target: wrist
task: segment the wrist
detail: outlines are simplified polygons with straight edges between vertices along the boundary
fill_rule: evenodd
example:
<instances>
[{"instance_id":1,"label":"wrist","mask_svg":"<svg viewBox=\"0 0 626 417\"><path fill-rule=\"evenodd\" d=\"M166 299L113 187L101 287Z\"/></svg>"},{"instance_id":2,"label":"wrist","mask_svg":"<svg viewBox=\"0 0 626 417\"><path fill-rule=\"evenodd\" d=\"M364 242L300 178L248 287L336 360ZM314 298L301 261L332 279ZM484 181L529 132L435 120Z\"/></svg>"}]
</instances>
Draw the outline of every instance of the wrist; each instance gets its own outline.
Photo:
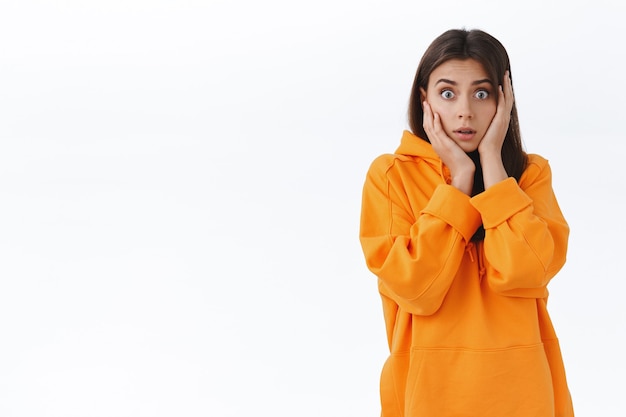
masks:
<instances>
[{"instance_id":1,"label":"wrist","mask_svg":"<svg viewBox=\"0 0 626 417\"><path fill-rule=\"evenodd\" d=\"M472 169L467 169L461 172L457 172L453 175L452 175L450 184L461 191L467 195L471 195L473 187L475 168L474 166Z\"/></svg>"},{"instance_id":2,"label":"wrist","mask_svg":"<svg viewBox=\"0 0 626 417\"><path fill-rule=\"evenodd\" d=\"M502 161L501 154L501 147L488 147L482 148L478 148L481 164L487 163L491 161Z\"/></svg>"},{"instance_id":3,"label":"wrist","mask_svg":"<svg viewBox=\"0 0 626 417\"><path fill-rule=\"evenodd\" d=\"M508 177L508 175L505 168L500 154L498 153L497 157L493 155L487 155L483 158L481 154L481 164L483 176L483 181L485 190Z\"/></svg>"}]
</instances>

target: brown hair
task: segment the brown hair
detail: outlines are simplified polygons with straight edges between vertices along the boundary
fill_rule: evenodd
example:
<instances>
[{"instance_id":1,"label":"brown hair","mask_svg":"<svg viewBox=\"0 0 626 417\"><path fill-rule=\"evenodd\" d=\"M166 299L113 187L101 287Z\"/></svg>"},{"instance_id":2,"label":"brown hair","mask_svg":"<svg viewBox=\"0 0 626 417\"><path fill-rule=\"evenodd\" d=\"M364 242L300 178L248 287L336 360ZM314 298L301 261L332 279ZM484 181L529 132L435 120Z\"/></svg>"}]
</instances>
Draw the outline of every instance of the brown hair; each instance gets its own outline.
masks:
<instances>
[{"instance_id":1,"label":"brown hair","mask_svg":"<svg viewBox=\"0 0 626 417\"><path fill-rule=\"evenodd\" d=\"M508 55L504 47L497 39L483 31L479 30L452 29L445 32L433 41L424 54L418 66L411 93L408 112L409 126L415 135L429 142L427 135L423 127L423 111L420 93L420 87L427 90L430 75L438 66L449 60L456 59L474 59L482 65L494 85L502 85L506 71L511 69ZM502 157L504 166L508 175L519 180L526 167L527 157L523 149L516 106L514 102L512 110L509 126L502 148ZM482 175L475 179L474 194L483 191L482 180ZM480 170L478 158L473 158L477 166L477 175Z\"/></svg>"}]
</instances>

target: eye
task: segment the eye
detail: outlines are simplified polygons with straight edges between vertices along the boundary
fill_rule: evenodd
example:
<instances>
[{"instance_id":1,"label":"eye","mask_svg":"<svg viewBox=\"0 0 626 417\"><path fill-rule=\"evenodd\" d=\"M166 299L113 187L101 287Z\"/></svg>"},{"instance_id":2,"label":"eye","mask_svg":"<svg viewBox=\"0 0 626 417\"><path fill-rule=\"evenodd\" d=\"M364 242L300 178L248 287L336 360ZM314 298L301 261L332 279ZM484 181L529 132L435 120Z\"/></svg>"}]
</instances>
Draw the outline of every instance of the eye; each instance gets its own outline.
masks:
<instances>
[{"instance_id":1,"label":"eye","mask_svg":"<svg viewBox=\"0 0 626 417\"><path fill-rule=\"evenodd\" d=\"M446 99L447 100L454 98L455 94L450 90L448 89L444 89L446 90L442 90L440 94L442 98Z\"/></svg>"},{"instance_id":2,"label":"eye","mask_svg":"<svg viewBox=\"0 0 626 417\"><path fill-rule=\"evenodd\" d=\"M489 96L489 92L485 90L480 90L475 93L475 97L481 100L484 100L488 98Z\"/></svg>"}]
</instances>

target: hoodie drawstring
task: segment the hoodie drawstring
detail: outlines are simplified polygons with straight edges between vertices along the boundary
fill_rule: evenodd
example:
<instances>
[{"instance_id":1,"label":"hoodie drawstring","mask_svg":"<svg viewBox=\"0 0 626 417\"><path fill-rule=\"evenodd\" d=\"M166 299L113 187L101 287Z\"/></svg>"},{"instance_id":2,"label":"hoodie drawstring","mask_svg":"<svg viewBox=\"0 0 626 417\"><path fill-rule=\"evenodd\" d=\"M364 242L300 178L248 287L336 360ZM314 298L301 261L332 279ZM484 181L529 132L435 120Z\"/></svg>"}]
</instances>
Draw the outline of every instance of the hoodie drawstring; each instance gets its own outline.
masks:
<instances>
[{"instance_id":1,"label":"hoodie drawstring","mask_svg":"<svg viewBox=\"0 0 626 417\"><path fill-rule=\"evenodd\" d=\"M473 254L474 244L475 243L471 242L467 244L466 249L465 249L469 256L472 263L476 261L475 260Z\"/></svg>"},{"instance_id":2,"label":"hoodie drawstring","mask_svg":"<svg viewBox=\"0 0 626 417\"><path fill-rule=\"evenodd\" d=\"M475 244L471 242L466 245L466 249L465 249L469 256L472 263L476 261L474 254L474 249L476 249L478 264L479 279L481 282L486 273L486 269L484 265L484 260L481 253L480 249L479 244Z\"/></svg>"}]
</instances>

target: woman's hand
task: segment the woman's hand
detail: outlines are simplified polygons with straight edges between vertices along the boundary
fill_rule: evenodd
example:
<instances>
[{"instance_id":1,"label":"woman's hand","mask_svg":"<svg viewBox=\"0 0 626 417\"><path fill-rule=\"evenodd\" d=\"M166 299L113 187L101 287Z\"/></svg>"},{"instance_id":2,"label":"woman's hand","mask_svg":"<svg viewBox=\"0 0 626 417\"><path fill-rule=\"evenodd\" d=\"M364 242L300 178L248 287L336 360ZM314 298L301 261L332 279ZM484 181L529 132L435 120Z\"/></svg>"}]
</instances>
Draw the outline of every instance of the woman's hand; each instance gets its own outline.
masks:
<instances>
[{"instance_id":1,"label":"woman's hand","mask_svg":"<svg viewBox=\"0 0 626 417\"><path fill-rule=\"evenodd\" d=\"M476 167L471 159L445 132L442 126L439 114L433 112L427 101L423 102L424 117L423 126L433 148L445 165L449 168L451 176L451 184L466 194L471 195L473 184L474 174Z\"/></svg>"},{"instance_id":2,"label":"woman's hand","mask_svg":"<svg viewBox=\"0 0 626 417\"><path fill-rule=\"evenodd\" d=\"M500 154L502 147L510 122L514 99L511 80L509 71L506 71L504 78L504 87L500 86L498 90L498 102L495 114L488 129L478 147L478 150L481 155L485 153L495 153Z\"/></svg>"},{"instance_id":3,"label":"woman's hand","mask_svg":"<svg viewBox=\"0 0 626 417\"><path fill-rule=\"evenodd\" d=\"M502 147L509 127L514 100L511 80L509 70L504 75L504 87L500 86L498 93L498 103L495 114L488 129L478 147L483 173L483 177L485 189L507 178L508 175L504 167L501 155Z\"/></svg>"}]
</instances>

